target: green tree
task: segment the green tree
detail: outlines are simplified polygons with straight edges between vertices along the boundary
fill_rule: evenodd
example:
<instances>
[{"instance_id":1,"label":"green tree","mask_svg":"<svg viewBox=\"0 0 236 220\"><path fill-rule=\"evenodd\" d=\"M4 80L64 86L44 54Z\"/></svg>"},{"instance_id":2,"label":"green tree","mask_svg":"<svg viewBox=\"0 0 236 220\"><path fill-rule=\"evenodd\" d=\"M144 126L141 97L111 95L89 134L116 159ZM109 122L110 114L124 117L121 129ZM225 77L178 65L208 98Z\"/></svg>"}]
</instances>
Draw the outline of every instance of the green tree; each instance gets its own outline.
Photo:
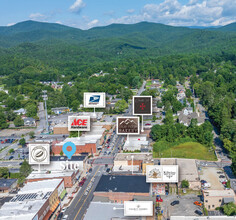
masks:
<instances>
[{"instance_id":1,"label":"green tree","mask_svg":"<svg viewBox=\"0 0 236 220\"><path fill-rule=\"evenodd\" d=\"M157 119L156 115L153 115L152 121L155 122Z\"/></svg>"},{"instance_id":2,"label":"green tree","mask_svg":"<svg viewBox=\"0 0 236 220\"><path fill-rule=\"evenodd\" d=\"M30 130L29 135L32 140L35 136L35 133L32 131L31 132Z\"/></svg>"},{"instance_id":3,"label":"green tree","mask_svg":"<svg viewBox=\"0 0 236 220\"><path fill-rule=\"evenodd\" d=\"M37 105L36 105L32 103L30 105L29 103L26 107L26 116L29 117L35 117L37 114Z\"/></svg>"},{"instance_id":4,"label":"green tree","mask_svg":"<svg viewBox=\"0 0 236 220\"><path fill-rule=\"evenodd\" d=\"M9 171L7 167L0 167L0 178L5 178L5 179L9 177Z\"/></svg>"},{"instance_id":5,"label":"green tree","mask_svg":"<svg viewBox=\"0 0 236 220\"><path fill-rule=\"evenodd\" d=\"M118 101L115 103L115 108L114 108L117 114L118 113L123 113L124 111L128 106L127 102L123 99Z\"/></svg>"},{"instance_id":6,"label":"green tree","mask_svg":"<svg viewBox=\"0 0 236 220\"><path fill-rule=\"evenodd\" d=\"M63 151L61 151L60 154L60 156L63 156Z\"/></svg>"},{"instance_id":7,"label":"green tree","mask_svg":"<svg viewBox=\"0 0 236 220\"><path fill-rule=\"evenodd\" d=\"M77 111L80 104L81 103L77 100L73 100L75 101L72 101L71 105L72 107L72 111L75 112Z\"/></svg>"},{"instance_id":8,"label":"green tree","mask_svg":"<svg viewBox=\"0 0 236 220\"><path fill-rule=\"evenodd\" d=\"M19 140L19 144L23 146L26 144L25 138L23 138Z\"/></svg>"},{"instance_id":9,"label":"green tree","mask_svg":"<svg viewBox=\"0 0 236 220\"><path fill-rule=\"evenodd\" d=\"M5 114L2 112L0 112L0 129L4 129L8 127L8 123L7 123Z\"/></svg>"},{"instance_id":10,"label":"green tree","mask_svg":"<svg viewBox=\"0 0 236 220\"><path fill-rule=\"evenodd\" d=\"M17 117L16 113L15 113L11 110L9 111L8 111L6 116L8 121L15 121L13 120Z\"/></svg>"},{"instance_id":11,"label":"green tree","mask_svg":"<svg viewBox=\"0 0 236 220\"><path fill-rule=\"evenodd\" d=\"M182 180L181 183L181 187L184 188L189 188L189 181L187 180Z\"/></svg>"},{"instance_id":12,"label":"green tree","mask_svg":"<svg viewBox=\"0 0 236 220\"><path fill-rule=\"evenodd\" d=\"M12 148L8 151L10 155L12 153L14 152L14 149Z\"/></svg>"},{"instance_id":13,"label":"green tree","mask_svg":"<svg viewBox=\"0 0 236 220\"><path fill-rule=\"evenodd\" d=\"M22 163L21 167L20 168L20 174L25 177L27 177L32 171L31 167L27 161L25 159Z\"/></svg>"},{"instance_id":14,"label":"green tree","mask_svg":"<svg viewBox=\"0 0 236 220\"><path fill-rule=\"evenodd\" d=\"M233 202L229 202L231 203L225 204L223 206L223 210L224 214L228 216L232 216L236 215L236 206Z\"/></svg>"},{"instance_id":15,"label":"green tree","mask_svg":"<svg viewBox=\"0 0 236 220\"><path fill-rule=\"evenodd\" d=\"M190 89L186 89L186 97L189 98L191 97L192 93Z\"/></svg>"},{"instance_id":16,"label":"green tree","mask_svg":"<svg viewBox=\"0 0 236 220\"><path fill-rule=\"evenodd\" d=\"M17 116L14 121L13 121L15 126L18 127L25 125L24 124L24 120L20 117L22 116Z\"/></svg>"}]
</instances>

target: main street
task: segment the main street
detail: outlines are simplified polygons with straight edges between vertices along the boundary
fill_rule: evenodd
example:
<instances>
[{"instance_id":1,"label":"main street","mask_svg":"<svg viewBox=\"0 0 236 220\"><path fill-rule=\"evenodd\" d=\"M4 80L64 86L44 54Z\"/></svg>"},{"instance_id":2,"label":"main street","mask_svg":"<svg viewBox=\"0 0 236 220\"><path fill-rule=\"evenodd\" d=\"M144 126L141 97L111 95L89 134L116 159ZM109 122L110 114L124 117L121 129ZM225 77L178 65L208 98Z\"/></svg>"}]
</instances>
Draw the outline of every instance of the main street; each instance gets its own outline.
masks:
<instances>
[{"instance_id":1,"label":"main street","mask_svg":"<svg viewBox=\"0 0 236 220\"><path fill-rule=\"evenodd\" d=\"M92 173L90 173L86 176L87 180L86 180L84 185L81 187L73 201L68 208L63 216L68 215L68 220L82 220L84 216L89 205L93 198L93 193L102 175L102 174L106 174L106 163L109 166L113 165L114 158L117 153L118 153L120 148L123 143L124 138L125 137L114 134L110 141L109 145L110 147L109 148L105 147L101 152L99 157L89 160L89 162L92 166Z\"/></svg>"}]
</instances>

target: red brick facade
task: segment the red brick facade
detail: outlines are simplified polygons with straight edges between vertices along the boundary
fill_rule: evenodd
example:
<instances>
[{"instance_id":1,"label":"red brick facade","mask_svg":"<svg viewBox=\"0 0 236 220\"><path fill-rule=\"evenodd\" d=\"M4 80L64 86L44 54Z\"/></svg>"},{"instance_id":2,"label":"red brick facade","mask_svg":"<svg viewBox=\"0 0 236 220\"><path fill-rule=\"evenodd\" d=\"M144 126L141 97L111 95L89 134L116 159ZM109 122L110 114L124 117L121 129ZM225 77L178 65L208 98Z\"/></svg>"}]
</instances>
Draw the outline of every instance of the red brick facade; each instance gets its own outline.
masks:
<instances>
[{"instance_id":1,"label":"red brick facade","mask_svg":"<svg viewBox=\"0 0 236 220\"><path fill-rule=\"evenodd\" d=\"M89 144L81 145L76 145L76 150L75 155L78 155L82 153L87 153L91 154L91 153L95 154L97 153L96 150L96 143L87 143ZM51 150L51 154L54 154L56 157L56 155L60 155L60 154L62 151L62 146L64 145L52 145Z\"/></svg>"},{"instance_id":2,"label":"red brick facade","mask_svg":"<svg viewBox=\"0 0 236 220\"><path fill-rule=\"evenodd\" d=\"M131 193L119 192L94 192L94 196L98 196L105 197L114 202L119 203L123 203L125 201L129 201L133 200L134 196L143 196L148 197L149 195L149 193L133 193L129 192Z\"/></svg>"}]
</instances>

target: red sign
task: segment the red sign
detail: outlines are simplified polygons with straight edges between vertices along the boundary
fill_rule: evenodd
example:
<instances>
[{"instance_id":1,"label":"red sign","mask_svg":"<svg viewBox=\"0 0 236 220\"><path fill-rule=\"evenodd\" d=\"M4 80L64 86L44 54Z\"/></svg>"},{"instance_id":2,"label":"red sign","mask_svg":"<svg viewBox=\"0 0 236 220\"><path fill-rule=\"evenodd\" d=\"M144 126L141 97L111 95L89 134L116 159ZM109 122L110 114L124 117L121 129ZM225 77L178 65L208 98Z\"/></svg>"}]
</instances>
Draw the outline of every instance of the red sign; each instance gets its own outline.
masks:
<instances>
[{"instance_id":1,"label":"red sign","mask_svg":"<svg viewBox=\"0 0 236 220\"><path fill-rule=\"evenodd\" d=\"M82 121L82 119L78 119L77 121L75 118L71 125L72 126L86 126L87 124L87 119L83 119Z\"/></svg>"}]
</instances>

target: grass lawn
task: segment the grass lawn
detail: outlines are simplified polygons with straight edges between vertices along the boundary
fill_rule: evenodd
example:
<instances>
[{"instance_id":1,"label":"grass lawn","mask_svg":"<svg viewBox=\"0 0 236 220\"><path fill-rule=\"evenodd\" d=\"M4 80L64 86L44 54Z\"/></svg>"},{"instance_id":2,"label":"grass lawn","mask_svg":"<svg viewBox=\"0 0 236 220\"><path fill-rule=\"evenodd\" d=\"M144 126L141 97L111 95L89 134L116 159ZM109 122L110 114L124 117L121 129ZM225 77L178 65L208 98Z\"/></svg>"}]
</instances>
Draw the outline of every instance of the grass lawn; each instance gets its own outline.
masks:
<instances>
[{"instance_id":1,"label":"grass lawn","mask_svg":"<svg viewBox=\"0 0 236 220\"><path fill-rule=\"evenodd\" d=\"M146 82L146 86L150 86L152 83L152 81L150 80Z\"/></svg>"},{"instance_id":2,"label":"grass lawn","mask_svg":"<svg viewBox=\"0 0 236 220\"><path fill-rule=\"evenodd\" d=\"M159 142L157 143L155 143L153 149L153 157L158 158L160 157L165 158L182 158L195 159L204 160L215 161L217 160L215 155L213 151L209 151L208 148L199 143L195 142L188 142L184 143L174 146L167 146L167 144L165 142L166 147L161 146L161 143ZM159 154L160 152L160 156Z\"/></svg>"}]
</instances>

